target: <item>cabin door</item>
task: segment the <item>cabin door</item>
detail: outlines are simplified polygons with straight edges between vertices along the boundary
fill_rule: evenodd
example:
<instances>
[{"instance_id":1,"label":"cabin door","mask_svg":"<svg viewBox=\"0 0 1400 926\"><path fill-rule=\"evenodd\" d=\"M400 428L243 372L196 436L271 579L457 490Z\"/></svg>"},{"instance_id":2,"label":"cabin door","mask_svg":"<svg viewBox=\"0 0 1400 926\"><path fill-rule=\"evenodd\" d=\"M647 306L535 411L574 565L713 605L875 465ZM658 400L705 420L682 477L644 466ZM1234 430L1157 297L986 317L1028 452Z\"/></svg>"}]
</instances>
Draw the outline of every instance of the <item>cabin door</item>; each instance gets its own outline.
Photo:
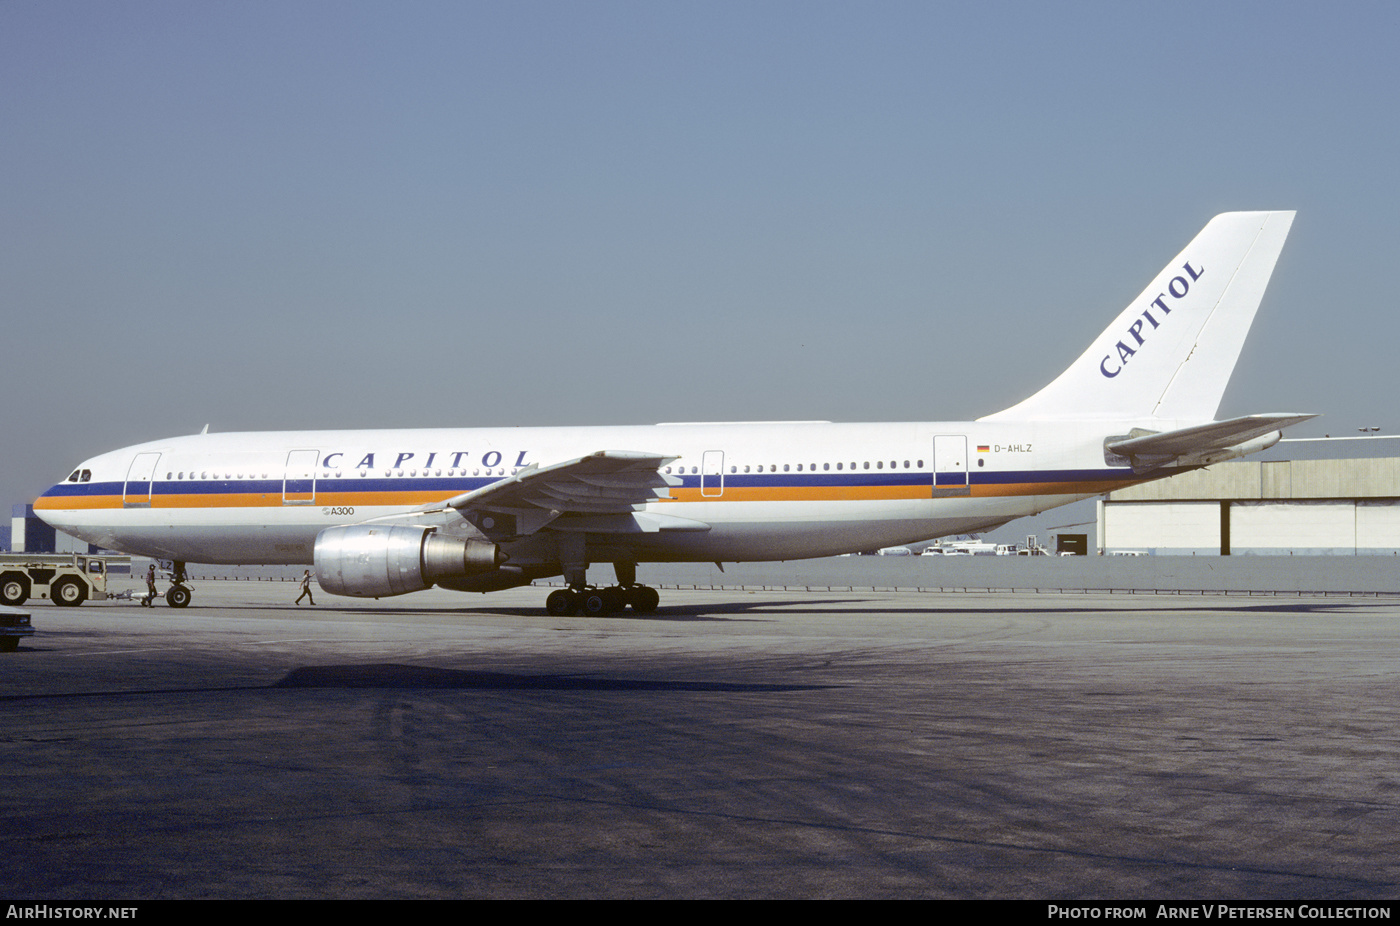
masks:
<instances>
[{"instance_id":1,"label":"cabin door","mask_svg":"<svg viewBox=\"0 0 1400 926\"><path fill-rule=\"evenodd\" d=\"M123 492L123 508L144 507L151 507L152 486L156 469L161 453L141 453L135 457L129 468Z\"/></svg>"},{"instance_id":2,"label":"cabin door","mask_svg":"<svg viewBox=\"0 0 1400 926\"><path fill-rule=\"evenodd\" d=\"M294 450L289 452L285 467L283 501L283 505L311 505L315 503L315 474L319 456L319 450Z\"/></svg>"},{"instance_id":3,"label":"cabin door","mask_svg":"<svg viewBox=\"0 0 1400 926\"><path fill-rule=\"evenodd\" d=\"M713 450L704 452L702 461L701 476L701 497L719 497L723 495L724 481L724 451Z\"/></svg>"},{"instance_id":4,"label":"cabin door","mask_svg":"<svg viewBox=\"0 0 1400 926\"><path fill-rule=\"evenodd\" d=\"M939 435L934 437L933 457L934 467L933 496L938 497L970 496L967 444L966 435Z\"/></svg>"}]
</instances>

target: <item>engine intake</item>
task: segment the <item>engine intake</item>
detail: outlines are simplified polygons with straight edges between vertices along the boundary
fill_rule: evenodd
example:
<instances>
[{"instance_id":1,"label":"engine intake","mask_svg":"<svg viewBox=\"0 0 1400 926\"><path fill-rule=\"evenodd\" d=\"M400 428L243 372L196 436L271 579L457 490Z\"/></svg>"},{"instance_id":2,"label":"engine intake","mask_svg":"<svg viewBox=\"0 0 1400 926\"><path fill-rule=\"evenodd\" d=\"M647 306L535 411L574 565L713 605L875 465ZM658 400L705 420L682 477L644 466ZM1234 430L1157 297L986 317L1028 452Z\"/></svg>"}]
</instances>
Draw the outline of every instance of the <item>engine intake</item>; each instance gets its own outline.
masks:
<instances>
[{"instance_id":1,"label":"engine intake","mask_svg":"<svg viewBox=\"0 0 1400 926\"><path fill-rule=\"evenodd\" d=\"M327 593L357 597L388 597L426 589L440 581L458 579L496 570L507 558L496 544L481 540L444 537L429 529L398 525L359 524L331 527L320 532L315 540L314 561L318 583Z\"/></svg>"}]
</instances>

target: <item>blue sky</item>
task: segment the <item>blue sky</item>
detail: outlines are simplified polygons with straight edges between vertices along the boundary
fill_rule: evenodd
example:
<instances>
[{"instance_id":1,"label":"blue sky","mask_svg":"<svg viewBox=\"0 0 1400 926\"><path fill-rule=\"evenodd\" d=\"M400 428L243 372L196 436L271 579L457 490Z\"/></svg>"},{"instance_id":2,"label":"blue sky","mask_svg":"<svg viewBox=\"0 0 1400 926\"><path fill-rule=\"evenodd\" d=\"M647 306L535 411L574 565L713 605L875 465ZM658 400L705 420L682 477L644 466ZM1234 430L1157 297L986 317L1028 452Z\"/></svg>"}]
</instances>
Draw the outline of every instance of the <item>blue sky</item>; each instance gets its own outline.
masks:
<instances>
[{"instance_id":1,"label":"blue sky","mask_svg":"<svg viewBox=\"0 0 1400 926\"><path fill-rule=\"evenodd\" d=\"M1221 412L1320 411L1300 436L1376 424L1392 431L1398 318L1392 307L1400 149L1399 5L1391 3L617 3L81 2L9 0L0 11L0 305L10 401L0 404L0 501L27 501L85 457L123 445L201 429L593 424L736 419L933 420L977 417L1021 400L1062 370L1214 213L1237 209L1298 209L1299 215Z\"/></svg>"}]
</instances>

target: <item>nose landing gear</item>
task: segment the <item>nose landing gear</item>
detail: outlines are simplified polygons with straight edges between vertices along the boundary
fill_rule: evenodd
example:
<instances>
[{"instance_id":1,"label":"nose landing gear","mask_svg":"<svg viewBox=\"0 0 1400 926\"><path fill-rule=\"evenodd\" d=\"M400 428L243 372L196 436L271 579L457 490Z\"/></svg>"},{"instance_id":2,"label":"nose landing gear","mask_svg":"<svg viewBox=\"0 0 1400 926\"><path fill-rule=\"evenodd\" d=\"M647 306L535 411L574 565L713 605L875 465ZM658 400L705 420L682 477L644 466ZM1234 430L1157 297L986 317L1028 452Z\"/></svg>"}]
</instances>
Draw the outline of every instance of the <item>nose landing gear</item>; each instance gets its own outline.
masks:
<instances>
[{"instance_id":1,"label":"nose landing gear","mask_svg":"<svg viewBox=\"0 0 1400 926\"><path fill-rule=\"evenodd\" d=\"M185 608L191 603L192 593L187 584L187 576L184 561L175 561L170 578L172 583L170 588L166 592L164 597L171 608Z\"/></svg>"}]
</instances>

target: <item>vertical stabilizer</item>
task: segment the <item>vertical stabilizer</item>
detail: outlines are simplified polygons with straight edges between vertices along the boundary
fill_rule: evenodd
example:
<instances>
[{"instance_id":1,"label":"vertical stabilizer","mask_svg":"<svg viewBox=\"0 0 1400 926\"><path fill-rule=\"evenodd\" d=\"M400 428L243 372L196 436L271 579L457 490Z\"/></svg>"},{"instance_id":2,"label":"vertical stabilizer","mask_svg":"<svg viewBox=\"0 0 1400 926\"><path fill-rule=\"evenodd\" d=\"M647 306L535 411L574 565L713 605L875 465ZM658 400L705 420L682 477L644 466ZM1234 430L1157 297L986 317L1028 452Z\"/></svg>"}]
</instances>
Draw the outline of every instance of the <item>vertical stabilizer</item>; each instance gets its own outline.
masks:
<instances>
[{"instance_id":1,"label":"vertical stabilizer","mask_svg":"<svg viewBox=\"0 0 1400 926\"><path fill-rule=\"evenodd\" d=\"M981 420L1124 418L1213 419L1295 215L1294 211L1227 213L1215 217L1062 375L1025 401Z\"/></svg>"}]
</instances>

